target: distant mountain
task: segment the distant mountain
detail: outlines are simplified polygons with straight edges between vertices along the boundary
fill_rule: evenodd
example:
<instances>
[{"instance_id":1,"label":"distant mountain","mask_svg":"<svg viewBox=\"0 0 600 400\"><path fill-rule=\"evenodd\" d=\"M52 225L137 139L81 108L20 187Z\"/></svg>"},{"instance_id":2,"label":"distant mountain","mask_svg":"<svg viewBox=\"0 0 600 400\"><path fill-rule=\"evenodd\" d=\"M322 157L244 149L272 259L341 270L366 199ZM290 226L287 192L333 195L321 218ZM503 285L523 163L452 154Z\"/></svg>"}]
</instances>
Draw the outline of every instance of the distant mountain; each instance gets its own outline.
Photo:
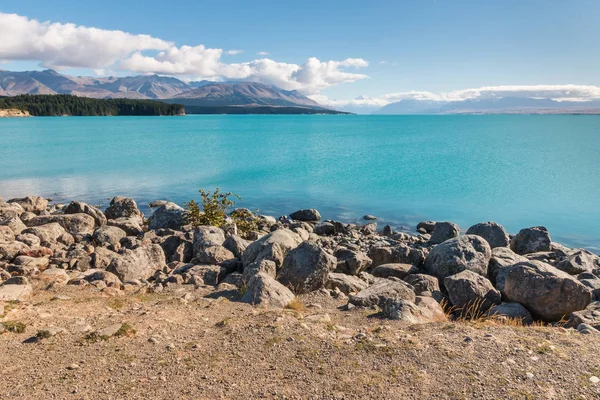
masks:
<instances>
[{"instance_id":1,"label":"distant mountain","mask_svg":"<svg viewBox=\"0 0 600 400\"><path fill-rule=\"evenodd\" d=\"M390 104L376 111L375 114L560 114L581 113L600 114L600 100L596 100L580 102L566 101L557 101L550 99L520 98L514 97L505 97L503 98L475 99L448 102L432 101L405 100Z\"/></svg>"},{"instance_id":2,"label":"distant mountain","mask_svg":"<svg viewBox=\"0 0 600 400\"><path fill-rule=\"evenodd\" d=\"M52 70L15 72L0 70L0 96L14 96L22 94L70 94L78 96L104 99L117 98L140 99L159 99L168 102L203 108L239 106L250 107L266 106L273 107L296 107L320 110L328 110L314 101L296 91L286 91L274 86L253 82L219 82L203 81L186 83L176 78L153 75L122 77L78 77L63 75Z\"/></svg>"}]
</instances>

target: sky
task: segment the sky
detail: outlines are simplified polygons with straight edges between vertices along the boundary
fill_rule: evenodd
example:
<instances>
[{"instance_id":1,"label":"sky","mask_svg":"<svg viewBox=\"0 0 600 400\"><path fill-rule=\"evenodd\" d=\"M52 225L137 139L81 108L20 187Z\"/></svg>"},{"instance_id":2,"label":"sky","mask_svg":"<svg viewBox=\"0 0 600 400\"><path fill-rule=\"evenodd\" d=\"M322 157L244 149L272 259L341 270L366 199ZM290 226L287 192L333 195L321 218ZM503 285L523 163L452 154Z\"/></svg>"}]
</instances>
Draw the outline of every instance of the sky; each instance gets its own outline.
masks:
<instances>
[{"instance_id":1,"label":"sky","mask_svg":"<svg viewBox=\"0 0 600 400\"><path fill-rule=\"evenodd\" d=\"M106 0L94 2L67 0L21 0L17 2L0 1L0 68L10 70L53 69L73 75L129 75L156 73L186 80L252 80L300 91L325 104L361 103L378 106L402 99L433 100L461 99L505 93L561 99L600 98L600 1L596 0L305 0L301 2L264 0L254 2L238 0L204 1Z\"/></svg>"}]
</instances>

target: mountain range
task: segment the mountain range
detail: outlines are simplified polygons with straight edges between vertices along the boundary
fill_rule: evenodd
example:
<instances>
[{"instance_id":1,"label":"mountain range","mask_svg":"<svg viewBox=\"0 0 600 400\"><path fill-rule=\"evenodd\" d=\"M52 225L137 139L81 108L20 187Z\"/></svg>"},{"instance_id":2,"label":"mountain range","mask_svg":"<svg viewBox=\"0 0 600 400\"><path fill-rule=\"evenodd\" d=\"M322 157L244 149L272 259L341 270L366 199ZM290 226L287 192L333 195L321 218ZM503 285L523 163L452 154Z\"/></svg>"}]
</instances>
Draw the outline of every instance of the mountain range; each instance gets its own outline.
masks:
<instances>
[{"instance_id":1,"label":"mountain range","mask_svg":"<svg viewBox=\"0 0 600 400\"><path fill-rule=\"evenodd\" d=\"M105 99L118 98L163 100L167 102L199 107L229 107L233 106L256 107L296 107L308 109L312 111L330 111L297 91L286 91L275 86L254 82L219 82L203 81L187 83L175 78L153 75L122 77L79 77L63 75L53 70L16 72L0 70L0 96L13 96L23 94L69 94L78 96Z\"/></svg>"}]
</instances>

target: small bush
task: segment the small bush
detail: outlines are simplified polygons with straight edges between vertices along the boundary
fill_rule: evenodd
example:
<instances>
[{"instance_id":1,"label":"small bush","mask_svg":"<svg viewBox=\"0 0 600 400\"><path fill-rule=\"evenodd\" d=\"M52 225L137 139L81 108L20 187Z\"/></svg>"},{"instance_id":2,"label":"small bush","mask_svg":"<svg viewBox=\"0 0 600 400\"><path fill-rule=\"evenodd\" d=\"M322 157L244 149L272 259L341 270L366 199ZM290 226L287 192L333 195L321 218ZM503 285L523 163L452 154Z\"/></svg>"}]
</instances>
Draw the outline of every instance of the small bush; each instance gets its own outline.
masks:
<instances>
[{"instance_id":1,"label":"small bush","mask_svg":"<svg viewBox=\"0 0 600 400\"><path fill-rule=\"evenodd\" d=\"M296 311L302 311L306 308L305 307L302 301L296 297L294 297L294 299L284 308Z\"/></svg>"},{"instance_id":2,"label":"small bush","mask_svg":"<svg viewBox=\"0 0 600 400\"><path fill-rule=\"evenodd\" d=\"M50 332L47 330L39 330L36 334L36 338L39 339L47 339L51 337L52 336Z\"/></svg>"},{"instance_id":3,"label":"small bush","mask_svg":"<svg viewBox=\"0 0 600 400\"><path fill-rule=\"evenodd\" d=\"M235 205L235 202L232 197L242 200L240 196L231 192L222 193L217 186L214 192L206 191L202 189L199 190L202 201L202 212L198 203L193 200L186 204L189 211L187 218L187 222L195 227L203 225L221 227L226 224L227 209Z\"/></svg>"},{"instance_id":4,"label":"small bush","mask_svg":"<svg viewBox=\"0 0 600 400\"><path fill-rule=\"evenodd\" d=\"M117 337L128 337L133 336L136 334L136 330L127 323L123 323L115 335Z\"/></svg>"},{"instance_id":5,"label":"small bush","mask_svg":"<svg viewBox=\"0 0 600 400\"><path fill-rule=\"evenodd\" d=\"M253 213L246 209L240 209L233 211L230 215L236 225L238 229L238 232L242 237L247 238L247 236L250 232L258 230L259 218L254 215Z\"/></svg>"},{"instance_id":6,"label":"small bush","mask_svg":"<svg viewBox=\"0 0 600 400\"><path fill-rule=\"evenodd\" d=\"M26 325L23 323L16 321L6 321L2 323L2 324L7 332L16 333L22 333L25 331Z\"/></svg>"}]
</instances>

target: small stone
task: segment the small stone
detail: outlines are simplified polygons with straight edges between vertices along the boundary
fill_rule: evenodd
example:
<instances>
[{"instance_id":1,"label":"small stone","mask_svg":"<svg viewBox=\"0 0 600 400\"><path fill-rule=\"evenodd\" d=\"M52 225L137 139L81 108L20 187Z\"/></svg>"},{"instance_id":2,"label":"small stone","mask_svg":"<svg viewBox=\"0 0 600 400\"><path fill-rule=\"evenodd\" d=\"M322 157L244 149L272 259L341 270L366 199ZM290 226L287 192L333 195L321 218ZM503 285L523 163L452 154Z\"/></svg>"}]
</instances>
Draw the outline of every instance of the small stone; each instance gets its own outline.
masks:
<instances>
[{"instance_id":1,"label":"small stone","mask_svg":"<svg viewBox=\"0 0 600 400\"><path fill-rule=\"evenodd\" d=\"M473 342L473 338L472 338L468 336L466 336L463 341L466 343L470 343Z\"/></svg>"},{"instance_id":2,"label":"small stone","mask_svg":"<svg viewBox=\"0 0 600 400\"><path fill-rule=\"evenodd\" d=\"M74 363L67 366L68 371L69 370L76 370L80 368L78 364Z\"/></svg>"},{"instance_id":3,"label":"small stone","mask_svg":"<svg viewBox=\"0 0 600 400\"><path fill-rule=\"evenodd\" d=\"M528 379L533 379L534 377L533 373L529 372L528 373L527 371L526 376Z\"/></svg>"},{"instance_id":4,"label":"small stone","mask_svg":"<svg viewBox=\"0 0 600 400\"><path fill-rule=\"evenodd\" d=\"M600 383L600 378L599 378L595 376L591 376L589 379L589 380L592 384L596 384Z\"/></svg>"}]
</instances>

